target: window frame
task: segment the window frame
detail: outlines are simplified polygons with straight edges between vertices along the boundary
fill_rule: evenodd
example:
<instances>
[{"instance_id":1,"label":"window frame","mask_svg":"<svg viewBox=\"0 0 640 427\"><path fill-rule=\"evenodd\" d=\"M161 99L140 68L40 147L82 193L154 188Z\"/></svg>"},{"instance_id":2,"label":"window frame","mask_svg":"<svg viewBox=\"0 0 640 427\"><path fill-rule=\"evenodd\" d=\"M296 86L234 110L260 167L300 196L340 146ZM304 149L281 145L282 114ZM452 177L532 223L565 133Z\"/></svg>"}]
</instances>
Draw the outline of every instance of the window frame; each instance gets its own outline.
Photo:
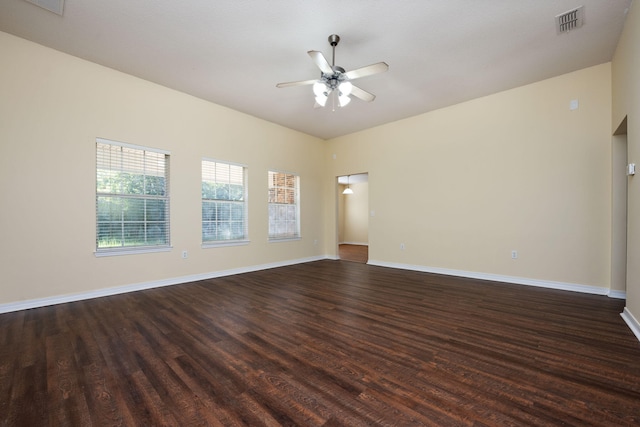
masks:
<instances>
[{"instance_id":1,"label":"window frame","mask_svg":"<svg viewBox=\"0 0 640 427\"><path fill-rule=\"evenodd\" d=\"M208 248L226 246L231 246L246 245L250 243L249 236L248 203L248 166L243 164L221 160L213 158L203 157L201 161L201 248ZM204 240L204 229L205 225L204 212L204 206L205 200L212 201L217 200L231 202L241 202L228 199L218 199L212 198L204 199L202 192L202 187L205 181L203 175L205 162L238 167L242 167L242 181L243 201L242 199L243 222L242 226L243 232L243 237L239 239L230 239L208 240Z\"/></svg>"},{"instance_id":2,"label":"window frame","mask_svg":"<svg viewBox=\"0 0 640 427\"><path fill-rule=\"evenodd\" d=\"M277 242L301 240L301 219L300 215L301 209L300 197L301 179L300 175L296 173L274 169L269 169L267 174L268 180L268 191L267 196L268 212L268 227L267 231L269 242ZM280 211L289 211L284 214L287 215L292 211L285 209L281 209L281 207L293 205L290 203L284 203L272 202L272 189L276 190L280 189L285 191L286 195L286 190L292 188L286 186L286 181L284 186L272 186L271 173L289 175L294 176L294 198L295 202L293 211L295 215L295 230L293 234L288 232L282 233L272 232L272 224L273 222L271 213L273 205Z\"/></svg>"},{"instance_id":3,"label":"window frame","mask_svg":"<svg viewBox=\"0 0 640 427\"><path fill-rule=\"evenodd\" d=\"M95 163L95 221L95 257L171 251L171 245L170 194L170 161L171 153L165 150L100 138L96 138L95 146L96 152ZM143 165L143 171L142 176L146 186L147 177L152 175L146 171L146 152L164 156L163 161L163 195L152 194L125 192L108 192L100 191L99 185L100 165L100 145L106 145L123 149L142 151ZM126 224L143 223L146 244L127 245L125 236L121 236L121 246L100 246L100 225L111 221L100 221L100 201L106 199L125 201L143 201L144 220L126 220L123 208L121 220L112 222L116 225L119 221L120 227L124 230ZM146 229L150 223L161 224L164 242L159 244L149 244ZM162 202L162 221L154 221L147 218L148 201ZM105 169L113 172L124 171L124 165L120 168ZM129 161L135 162L135 159L129 158Z\"/></svg>"}]
</instances>

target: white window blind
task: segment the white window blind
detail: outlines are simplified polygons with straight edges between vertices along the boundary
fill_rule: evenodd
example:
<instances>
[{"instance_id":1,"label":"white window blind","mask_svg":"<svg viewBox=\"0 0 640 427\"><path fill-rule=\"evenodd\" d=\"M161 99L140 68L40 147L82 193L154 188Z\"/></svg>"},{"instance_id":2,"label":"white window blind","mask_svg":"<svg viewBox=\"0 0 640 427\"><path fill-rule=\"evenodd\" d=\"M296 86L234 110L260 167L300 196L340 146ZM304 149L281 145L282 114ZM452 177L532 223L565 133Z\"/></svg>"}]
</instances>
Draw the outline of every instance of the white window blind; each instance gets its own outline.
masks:
<instances>
[{"instance_id":1,"label":"white window blind","mask_svg":"<svg viewBox=\"0 0 640 427\"><path fill-rule=\"evenodd\" d=\"M168 247L170 243L169 192L169 153L157 150L99 139L96 145L97 151L96 200L97 223L96 240L97 253L127 249Z\"/></svg>"},{"instance_id":2,"label":"white window blind","mask_svg":"<svg viewBox=\"0 0 640 427\"><path fill-rule=\"evenodd\" d=\"M269 239L288 239L300 237L299 211L299 176L294 174L274 171L268 171L268 178L269 182L268 189L269 231Z\"/></svg>"},{"instance_id":3,"label":"white window blind","mask_svg":"<svg viewBox=\"0 0 640 427\"><path fill-rule=\"evenodd\" d=\"M222 243L248 240L248 234L246 192L246 167L239 165L207 159L202 159L202 243Z\"/></svg>"}]
</instances>

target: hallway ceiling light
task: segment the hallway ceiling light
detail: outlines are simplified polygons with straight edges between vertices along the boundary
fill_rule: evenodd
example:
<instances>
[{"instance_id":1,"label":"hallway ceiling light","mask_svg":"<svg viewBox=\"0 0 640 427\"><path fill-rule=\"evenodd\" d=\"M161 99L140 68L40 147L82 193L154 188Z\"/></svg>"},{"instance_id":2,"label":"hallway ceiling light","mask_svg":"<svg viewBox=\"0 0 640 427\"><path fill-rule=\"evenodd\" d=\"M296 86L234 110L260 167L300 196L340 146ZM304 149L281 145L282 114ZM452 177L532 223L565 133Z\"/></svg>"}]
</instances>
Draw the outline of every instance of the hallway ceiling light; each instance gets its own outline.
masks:
<instances>
[{"instance_id":1,"label":"hallway ceiling light","mask_svg":"<svg viewBox=\"0 0 640 427\"><path fill-rule=\"evenodd\" d=\"M349 184L350 174L347 178L347 188L341 193L346 195L350 194L353 194L353 190L350 188Z\"/></svg>"}]
</instances>

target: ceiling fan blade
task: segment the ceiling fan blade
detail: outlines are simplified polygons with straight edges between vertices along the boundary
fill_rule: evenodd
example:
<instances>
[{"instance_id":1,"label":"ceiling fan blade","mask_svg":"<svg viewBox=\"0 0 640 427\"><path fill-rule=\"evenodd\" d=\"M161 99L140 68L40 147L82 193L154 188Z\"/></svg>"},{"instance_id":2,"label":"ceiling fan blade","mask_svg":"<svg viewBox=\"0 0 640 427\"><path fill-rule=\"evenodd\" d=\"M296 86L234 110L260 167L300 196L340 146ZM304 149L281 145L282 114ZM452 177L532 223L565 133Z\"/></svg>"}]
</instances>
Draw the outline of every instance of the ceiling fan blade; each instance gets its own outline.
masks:
<instances>
[{"instance_id":1,"label":"ceiling fan blade","mask_svg":"<svg viewBox=\"0 0 640 427\"><path fill-rule=\"evenodd\" d=\"M334 73L333 69L324 56L321 52L312 50L307 52L311 58L318 67L324 74L332 75Z\"/></svg>"},{"instance_id":2,"label":"ceiling fan blade","mask_svg":"<svg viewBox=\"0 0 640 427\"><path fill-rule=\"evenodd\" d=\"M367 76L384 72L388 70L389 66L384 62L377 63L346 72L345 74L347 78L351 79L355 79Z\"/></svg>"},{"instance_id":3,"label":"ceiling fan blade","mask_svg":"<svg viewBox=\"0 0 640 427\"><path fill-rule=\"evenodd\" d=\"M279 83L275 86L279 88L280 88L296 86L311 85L317 82L319 80L317 79L312 79L314 80L297 81L293 82L288 82Z\"/></svg>"},{"instance_id":4,"label":"ceiling fan blade","mask_svg":"<svg viewBox=\"0 0 640 427\"><path fill-rule=\"evenodd\" d=\"M372 94L354 85L352 87L351 95L352 95L364 101L369 102L373 101L375 99L375 95Z\"/></svg>"}]
</instances>

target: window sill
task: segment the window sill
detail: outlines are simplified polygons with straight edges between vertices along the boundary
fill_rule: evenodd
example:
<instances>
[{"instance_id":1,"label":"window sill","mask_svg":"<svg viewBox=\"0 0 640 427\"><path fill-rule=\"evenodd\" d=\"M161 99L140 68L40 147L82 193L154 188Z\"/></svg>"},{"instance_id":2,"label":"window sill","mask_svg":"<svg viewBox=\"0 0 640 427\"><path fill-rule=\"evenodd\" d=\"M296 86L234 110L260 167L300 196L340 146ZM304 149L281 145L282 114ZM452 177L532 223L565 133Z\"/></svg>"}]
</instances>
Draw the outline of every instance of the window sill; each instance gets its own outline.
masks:
<instances>
[{"instance_id":1,"label":"window sill","mask_svg":"<svg viewBox=\"0 0 640 427\"><path fill-rule=\"evenodd\" d=\"M202 243L201 247L204 249L211 248L223 247L236 246L242 246L250 244L250 240L230 240L230 241L208 242Z\"/></svg>"},{"instance_id":2,"label":"window sill","mask_svg":"<svg viewBox=\"0 0 640 427\"><path fill-rule=\"evenodd\" d=\"M151 247L129 248L107 249L97 250L93 253L97 257L105 257L127 255L143 254L147 253L168 252L174 249L170 246L164 246L160 247Z\"/></svg>"},{"instance_id":3,"label":"window sill","mask_svg":"<svg viewBox=\"0 0 640 427\"><path fill-rule=\"evenodd\" d=\"M295 236L297 237L288 237L270 238L268 239L269 243L276 243L281 242L296 241L301 240L301 237L299 236Z\"/></svg>"}]
</instances>

